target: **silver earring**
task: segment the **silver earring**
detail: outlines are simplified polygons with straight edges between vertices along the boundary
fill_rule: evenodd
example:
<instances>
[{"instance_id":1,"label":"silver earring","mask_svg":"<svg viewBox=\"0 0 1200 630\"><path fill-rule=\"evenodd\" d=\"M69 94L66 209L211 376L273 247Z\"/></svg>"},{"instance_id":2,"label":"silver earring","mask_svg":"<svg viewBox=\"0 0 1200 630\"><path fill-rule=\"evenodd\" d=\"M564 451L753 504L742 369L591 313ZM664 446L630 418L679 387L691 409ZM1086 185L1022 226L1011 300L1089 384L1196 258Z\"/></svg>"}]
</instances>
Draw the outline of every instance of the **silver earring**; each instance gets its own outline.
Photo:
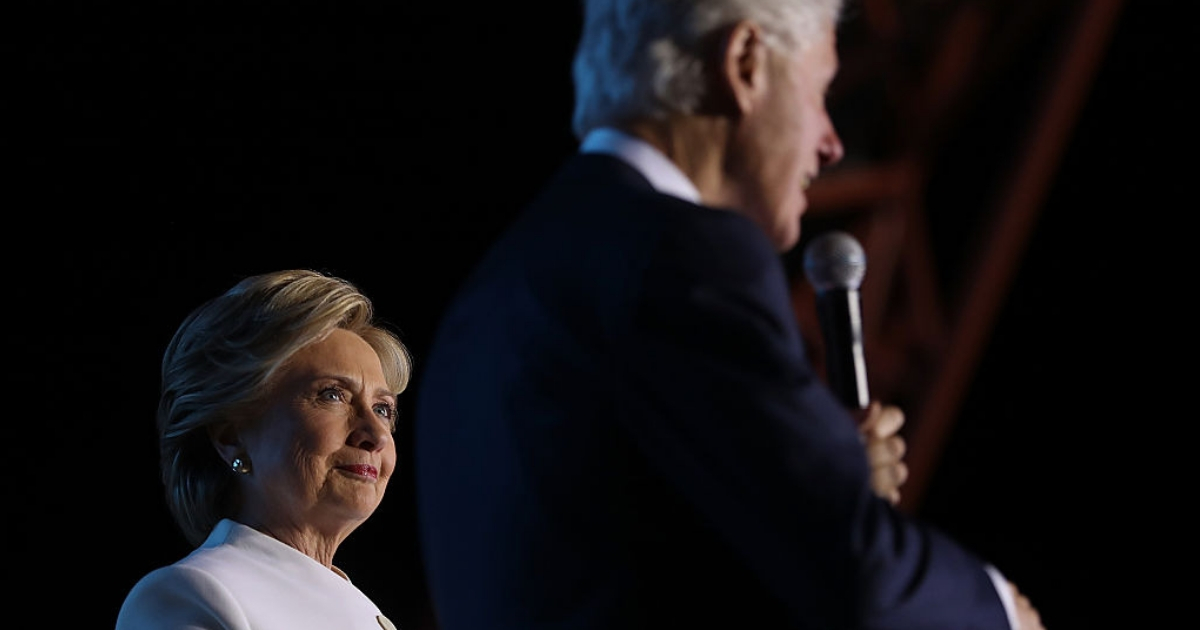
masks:
<instances>
[{"instance_id":1,"label":"silver earring","mask_svg":"<svg viewBox=\"0 0 1200 630\"><path fill-rule=\"evenodd\" d=\"M240 457L236 457L231 463L231 469L238 473L245 474L249 472L250 468L247 462L246 462Z\"/></svg>"}]
</instances>

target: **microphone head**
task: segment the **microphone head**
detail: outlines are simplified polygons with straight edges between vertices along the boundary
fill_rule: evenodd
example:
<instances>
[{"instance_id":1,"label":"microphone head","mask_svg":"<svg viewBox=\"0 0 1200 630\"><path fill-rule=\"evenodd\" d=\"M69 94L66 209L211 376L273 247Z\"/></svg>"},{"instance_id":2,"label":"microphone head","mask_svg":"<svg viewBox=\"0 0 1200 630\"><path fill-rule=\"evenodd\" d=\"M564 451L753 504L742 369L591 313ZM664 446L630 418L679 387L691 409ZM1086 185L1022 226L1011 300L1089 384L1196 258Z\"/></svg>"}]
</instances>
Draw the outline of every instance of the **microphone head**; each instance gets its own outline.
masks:
<instances>
[{"instance_id":1,"label":"microphone head","mask_svg":"<svg viewBox=\"0 0 1200 630\"><path fill-rule=\"evenodd\" d=\"M866 257L864 249L854 237L845 232L834 230L822 234L813 239L805 249L803 263L807 278L818 293L833 289L858 290L865 275L866 267Z\"/></svg>"}]
</instances>

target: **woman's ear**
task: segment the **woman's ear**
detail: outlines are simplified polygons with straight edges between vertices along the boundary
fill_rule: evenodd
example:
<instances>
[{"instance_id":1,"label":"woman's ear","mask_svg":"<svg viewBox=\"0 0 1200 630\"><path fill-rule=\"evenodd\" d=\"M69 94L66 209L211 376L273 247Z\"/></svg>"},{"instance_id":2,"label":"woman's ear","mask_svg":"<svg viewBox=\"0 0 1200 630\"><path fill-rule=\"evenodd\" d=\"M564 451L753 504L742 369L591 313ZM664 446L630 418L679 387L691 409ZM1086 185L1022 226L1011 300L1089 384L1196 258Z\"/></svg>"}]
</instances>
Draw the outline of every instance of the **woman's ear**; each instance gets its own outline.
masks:
<instances>
[{"instance_id":1,"label":"woman's ear","mask_svg":"<svg viewBox=\"0 0 1200 630\"><path fill-rule=\"evenodd\" d=\"M210 441L223 461L229 464L239 457L245 458L246 454L237 428L230 421L208 426L208 433Z\"/></svg>"}]
</instances>

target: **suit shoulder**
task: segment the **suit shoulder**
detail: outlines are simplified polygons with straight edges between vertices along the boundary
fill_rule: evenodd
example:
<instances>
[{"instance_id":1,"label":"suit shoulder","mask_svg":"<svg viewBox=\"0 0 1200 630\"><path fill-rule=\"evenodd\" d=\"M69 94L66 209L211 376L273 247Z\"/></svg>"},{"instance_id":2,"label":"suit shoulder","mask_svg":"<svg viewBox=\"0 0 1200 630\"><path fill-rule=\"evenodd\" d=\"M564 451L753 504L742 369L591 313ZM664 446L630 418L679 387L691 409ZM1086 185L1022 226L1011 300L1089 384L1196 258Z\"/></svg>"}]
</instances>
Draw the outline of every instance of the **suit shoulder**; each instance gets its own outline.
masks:
<instances>
[{"instance_id":1,"label":"suit shoulder","mask_svg":"<svg viewBox=\"0 0 1200 630\"><path fill-rule=\"evenodd\" d=\"M672 208L668 213L671 217L660 234L660 241L657 245L656 263L704 274L714 281L724 278L733 283L757 282L766 279L784 281L784 273L781 259L761 229L746 217L729 210L701 207L679 202L684 205Z\"/></svg>"}]
</instances>

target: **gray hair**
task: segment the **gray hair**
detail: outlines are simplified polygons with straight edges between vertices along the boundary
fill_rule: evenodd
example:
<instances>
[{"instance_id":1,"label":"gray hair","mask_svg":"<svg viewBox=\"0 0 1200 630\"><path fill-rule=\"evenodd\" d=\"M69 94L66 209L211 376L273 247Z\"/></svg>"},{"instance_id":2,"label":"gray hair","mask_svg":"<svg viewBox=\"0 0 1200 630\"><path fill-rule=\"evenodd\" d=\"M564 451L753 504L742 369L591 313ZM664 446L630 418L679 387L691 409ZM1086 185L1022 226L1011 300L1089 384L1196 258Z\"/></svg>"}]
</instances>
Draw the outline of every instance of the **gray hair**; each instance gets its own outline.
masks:
<instances>
[{"instance_id":1,"label":"gray hair","mask_svg":"<svg viewBox=\"0 0 1200 630\"><path fill-rule=\"evenodd\" d=\"M573 63L576 103L571 127L579 140L594 128L635 119L663 119L670 113L695 114L705 94L704 47L721 31L744 19L760 25L768 46L786 52L804 48L840 18L844 0L583 0L583 30Z\"/></svg>"},{"instance_id":2,"label":"gray hair","mask_svg":"<svg viewBox=\"0 0 1200 630\"><path fill-rule=\"evenodd\" d=\"M169 510L188 541L199 546L220 519L232 515L239 499L228 462L223 461L209 439L209 428L229 423L243 423L258 415L269 393L272 378L294 353L340 328L359 334L378 354L389 389L398 394L408 386L412 364L410 354L398 337L375 319L372 302L348 281L312 270L286 270L247 277L226 292L194 309L178 327L164 354L161 367L161 392L157 414L161 471Z\"/></svg>"}]
</instances>

